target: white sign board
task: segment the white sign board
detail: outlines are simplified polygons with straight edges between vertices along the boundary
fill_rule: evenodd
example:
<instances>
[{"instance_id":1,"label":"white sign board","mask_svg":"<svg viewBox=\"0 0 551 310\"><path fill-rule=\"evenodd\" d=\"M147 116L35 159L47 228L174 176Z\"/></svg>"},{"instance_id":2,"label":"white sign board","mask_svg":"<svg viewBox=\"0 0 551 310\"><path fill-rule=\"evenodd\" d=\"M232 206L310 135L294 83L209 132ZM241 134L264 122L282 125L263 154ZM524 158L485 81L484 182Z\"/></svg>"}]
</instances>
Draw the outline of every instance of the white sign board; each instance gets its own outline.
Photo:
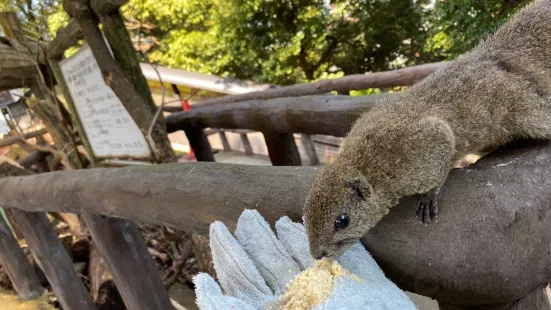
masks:
<instances>
[{"instance_id":1,"label":"white sign board","mask_svg":"<svg viewBox=\"0 0 551 310\"><path fill-rule=\"evenodd\" d=\"M9 133L10 129L7 122L4 117L4 116L0 114L0 136L5 135Z\"/></svg>"},{"instance_id":2,"label":"white sign board","mask_svg":"<svg viewBox=\"0 0 551 310\"><path fill-rule=\"evenodd\" d=\"M89 46L85 45L75 54L71 58L63 60L59 64L77 112L92 148L95 156L99 158L115 157L120 158L128 157L147 158L152 155L144 136L128 112L110 87L106 85L100 70Z\"/></svg>"}]
</instances>

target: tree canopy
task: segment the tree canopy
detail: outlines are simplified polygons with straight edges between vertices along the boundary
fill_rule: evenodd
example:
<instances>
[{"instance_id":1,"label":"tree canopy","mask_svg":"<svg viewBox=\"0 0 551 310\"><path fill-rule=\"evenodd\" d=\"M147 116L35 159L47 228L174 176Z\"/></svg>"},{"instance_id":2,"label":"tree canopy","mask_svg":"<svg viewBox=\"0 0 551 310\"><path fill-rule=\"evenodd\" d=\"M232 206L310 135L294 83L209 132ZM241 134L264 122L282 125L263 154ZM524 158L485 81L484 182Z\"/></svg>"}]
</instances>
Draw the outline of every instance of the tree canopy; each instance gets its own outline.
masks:
<instances>
[{"instance_id":1,"label":"tree canopy","mask_svg":"<svg viewBox=\"0 0 551 310\"><path fill-rule=\"evenodd\" d=\"M386 70L411 65L454 58L470 49L483 37L498 27L529 0L251 0L131 0L121 9L129 31L137 49L145 53L151 62L171 67L280 85L286 85L357 73ZM29 34L41 40L51 39L55 33L68 19L58 0L0 0L0 10L17 9Z\"/></svg>"}]
</instances>

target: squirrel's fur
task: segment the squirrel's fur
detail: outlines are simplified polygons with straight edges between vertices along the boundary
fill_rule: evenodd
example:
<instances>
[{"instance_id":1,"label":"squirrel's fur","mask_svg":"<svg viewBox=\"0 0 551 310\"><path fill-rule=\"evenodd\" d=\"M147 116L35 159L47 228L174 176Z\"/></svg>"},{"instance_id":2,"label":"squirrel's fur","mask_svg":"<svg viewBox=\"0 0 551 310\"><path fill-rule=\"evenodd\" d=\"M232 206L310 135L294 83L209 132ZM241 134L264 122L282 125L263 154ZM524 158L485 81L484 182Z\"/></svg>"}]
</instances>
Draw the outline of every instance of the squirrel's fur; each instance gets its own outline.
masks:
<instances>
[{"instance_id":1,"label":"squirrel's fur","mask_svg":"<svg viewBox=\"0 0 551 310\"><path fill-rule=\"evenodd\" d=\"M351 243L364 235L404 196L421 194L420 204L427 212L427 206L435 207L437 191L444 182L453 163L471 151L477 151L487 147L496 147L518 138L551 138L551 0L534 1L516 14L499 29L472 50L402 93L381 101L371 110L358 119L346 138L341 151L333 162L325 166L316 178L306 201L304 212L311 253L317 258L324 256L335 257L344 251ZM349 223L346 228L335 229L335 220L341 215L347 215Z\"/></svg>"}]
</instances>

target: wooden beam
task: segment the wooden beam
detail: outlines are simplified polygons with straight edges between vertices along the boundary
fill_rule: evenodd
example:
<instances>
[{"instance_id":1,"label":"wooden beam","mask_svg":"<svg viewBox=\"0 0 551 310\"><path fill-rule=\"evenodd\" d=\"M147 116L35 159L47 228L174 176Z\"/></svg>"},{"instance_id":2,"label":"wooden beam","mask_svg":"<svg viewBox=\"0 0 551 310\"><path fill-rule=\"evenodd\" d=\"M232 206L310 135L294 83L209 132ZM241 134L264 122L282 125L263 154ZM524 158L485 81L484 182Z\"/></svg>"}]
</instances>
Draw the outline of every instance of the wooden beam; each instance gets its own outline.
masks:
<instances>
[{"instance_id":1,"label":"wooden beam","mask_svg":"<svg viewBox=\"0 0 551 310\"><path fill-rule=\"evenodd\" d=\"M286 132L310 134L322 134L343 137L347 134L355 120L363 113L367 111L375 105L377 101L386 97L394 96L398 94L386 94L382 95L362 96L355 97L349 96L309 96L294 98L280 98L268 100L258 100L200 107L181 112L171 114L166 119L167 132L173 132L187 128L185 127L202 128L245 129L266 132Z\"/></svg>"},{"instance_id":2,"label":"wooden beam","mask_svg":"<svg viewBox=\"0 0 551 310\"><path fill-rule=\"evenodd\" d=\"M311 135L302 134L301 137L301 141L309 160L309 165L314 166L316 166L320 164L319 158L314 144L310 136Z\"/></svg>"},{"instance_id":3,"label":"wooden beam","mask_svg":"<svg viewBox=\"0 0 551 310\"><path fill-rule=\"evenodd\" d=\"M264 139L267 147L269 156L273 166L301 166L301 160L295 140L293 134L291 133L263 132Z\"/></svg>"},{"instance_id":4,"label":"wooden beam","mask_svg":"<svg viewBox=\"0 0 551 310\"><path fill-rule=\"evenodd\" d=\"M0 91L4 91L13 89L26 87L32 79L33 78L22 78L4 77L0 76Z\"/></svg>"},{"instance_id":5,"label":"wooden beam","mask_svg":"<svg viewBox=\"0 0 551 310\"><path fill-rule=\"evenodd\" d=\"M207 137L201 128L197 128L191 127L184 130L186 135L189 142L190 147L193 149L195 156L198 161L206 161L213 162L215 161L214 154L211 147L210 143Z\"/></svg>"},{"instance_id":6,"label":"wooden beam","mask_svg":"<svg viewBox=\"0 0 551 310\"><path fill-rule=\"evenodd\" d=\"M26 242L37 263L43 271L49 282L60 303L64 309L96 309L84 285L77 274L73 264L72 260L54 231L44 212L25 212L15 209L7 210L15 219L24 236ZM32 172L12 166L6 163L0 165L0 177L31 175ZM25 256L20 263L28 262ZM32 280L32 276L28 279Z\"/></svg>"},{"instance_id":7,"label":"wooden beam","mask_svg":"<svg viewBox=\"0 0 551 310\"><path fill-rule=\"evenodd\" d=\"M16 41L0 37L0 55L3 55L0 59L0 90L7 90L27 86L35 78L37 67L33 60L32 56L28 50L16 49L17 42ZM5 21L2 17L5 16L7 17L12 15L5 13L0 13L0 22Z\"/></svg>"},{"instance_id":8,"label":"wooden beam","mask_svg":"<svg viewBox=\"0 0 551 310\"><path fill-rule=\"evenodd\" d=\"M6 37L12 38L22 43L27 41L26 40L23 33L23 29L20 22L17 14L13 11L9 12L0 12L0 24Z\"/></svg>"},{"instance_id":9,"label":"wooden beam","mask_svg":"<svg viewBox=\"0 0 551 310\"><path fill-rule=\"evenodd\" d=\"M92 301L87 291L74 268L72 260L51 226L44 212L23 212L19 210L10 210L14 216L25 237L27 243L31 252L46 276L63 309L87 309L91 310L95 309L95 305Z\"/></svg>"},{"instance_id":10,"label":"wooden beam","mask_svg":"<svg viewBox=\"0 0 551 310\"><path fill-rule=\"evenodd\" d=\"M120 1L118 0L92 0L91 4L100 20L102 27L103 33L108 41L116 61L124 73L126 78L133 85L135 90L141 96L152 116L158 108L152 98L148 83L143 74L141 69L136 50L133 45L130 39L129 34L121 17L117 10L121 2L126 2L127 0ZM164 118L161 112L158 121L162 122ZM104 12L111 11L107 13Z\"/></svg>"},{"instance_id":11,"label":"wooden beam","mask_svg":"<svg viewBox=\"0 0 551 310\"><path fill-rule=\"evenodd\" d=\"M84 39L82 32L78 23L75 19L71 19L66 26L60 29L57 33L55 38L48 44L47 49L47 54L48 58L55 59L60 59L63 57L65 50L76 45L78 41Z\"/></svg>"},{"instance_id":12,"label":"wooden beam","mask_svg":"<svg viewBox=\"0 0 551 310\"><path fill-rule=\"evenodd\" d=\"M247 133L242 132L240 133L239 133L242 144L246 155L251 155L255 154L253 152L252 146L248 137Z\"/></svg>"},{"instance_id":13,"label":"wooden beam","mask_svg":"<svg viewBox=\"0 0 551 310\"><path fill-rule=\"evenodd\" d=\"M432 73L446 66L447 63L439 62L408 67L403 69L381 72L351 75L340 78L305 84L299 84L236 95L227 96L199 101L193 106L196 107L207 105L229 103L254 100L263 100L284 97L295 97L328 93L332 91L343 92L348 92L352 90L362 90L372 88L389 88L399 86L409 86L423 79Z\"/></svg>"},{"instance_id":14,"label":"wooden beam","mask_svg":"<svg viewBox=\"0 0 551 310\"><path fill-rule=\"evenodd\" d=\"M23 134L22 137L16 136L14 136L6 138L0 140L0 148L15 144L19 142L21 142L22 138L26 140L27 139L34 138L45 134L49 132L45 129L45 128L36 131Z\"/></svg>"},{"instance_id":15,"label":"wooden beam","mask_svg":"<svg viewBox=\"0 0 551 310\"><path fill-rule=\"evenodd\" d=\"M7 273L19 297L24 300L35 299L41 296L44 291L34 270L26 256L23 252L13 233L4 218L0 216L0 262Z\"/></svg>"},{"instance_id":16,"label":"wooden beam","mask_svg":"<svg viewBox=\"0 0 551 310\"><path fill-rule=\"evenodd\" d=\"M33 151L26 157L17 161L23 167L27 169L28 169L35 164L39 163L40 162L44 159L48 157L51 153L47 152L37 151Z\"/></svg>"},{"instance_id":17,"label":"wooden beam","mask_svg":"<svg viewBox=\"0 0 551 310\"><path fill-rule=\"evenodd\" d=\"M220 139L223 147L223 151L231 151L231 145L230 147L229 141L224 130L220 130L218 131L219 137Z\"/></svg>"},{"instance_id":18,"label":"wooden beam","mask_svg":"<svg viewBox=\"0 0 551 310\"><path fill-rule=\"evenodd\" d=\"M169 310L173 309L168 294L158 274L157 268L134 223L130 221L94 215L85 211L83 217L88 225L95 244L109 266L117 285L118 290L122 297L128 309L164 309Z\"/></svg>"},{"instance_id":19,"label":"wooden beam","mask_svg":"<svg viewBox=\"0 0 551 310\"><path fill-rule=\"evenodd\" d=\"M465 169L453 169L439 196L440 212L437 222L429 225L420 225L415 215L416 197L405 198L364 238L368 248L388 276L402 288L452 304L486 305L513 302L532 292L536 287L547 285L550 276L548 248L551 243L551 194L547 180L551 180L551 144L544 143L494 153ZM271 224L284 215L300 221L303 203L318 167L268 167L213 163L191 163L109 169L94 169L48 173L32 176L0 179L0 205L28 211L94 212L108 216L115 216L207 234L210 223L220 219L232 229L244 208L258 210ZM432 283L428 287L421 283Z\"/></svg>"},{"instance_id":20,"label":"wooden beam","mask_svg":"<svg viewBox=\"0 0 551 310\"><path fill-rule=\"evenodd\" d=\"M98 16L105 15L110 15L114 13L118 13L118 9L126 3L129 1L127 0L91 0L90 5L91 7Z\"/></svg>"}]
</instances>

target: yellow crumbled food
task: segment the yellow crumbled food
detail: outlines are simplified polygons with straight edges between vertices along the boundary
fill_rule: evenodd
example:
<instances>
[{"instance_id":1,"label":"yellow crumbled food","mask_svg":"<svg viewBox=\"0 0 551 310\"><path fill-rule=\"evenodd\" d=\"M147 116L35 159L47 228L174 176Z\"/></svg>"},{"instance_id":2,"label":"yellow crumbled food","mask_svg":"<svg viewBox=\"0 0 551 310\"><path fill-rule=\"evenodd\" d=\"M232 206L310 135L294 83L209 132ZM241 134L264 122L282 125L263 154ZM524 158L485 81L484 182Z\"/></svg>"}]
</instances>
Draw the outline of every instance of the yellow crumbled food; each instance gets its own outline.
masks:
<instances>
[{"instance_id":1,"label":"yellow crumbled food","mask_svg":"<svg viewBox=\"0 0 551 310\"><path fill-rule=\"evenodd\" d=\"M286 292L282 298L278 303L279 309L286 310L290 309L297 310L305 310L310 309L324 302L330 295L333 289L334 280L338 277L347 276L356 281L361 281L358 277L347 270L335 261L327 259L316 260L314 265L300 273L300 274L287 284L286 288Z\"/></svg>"}]
</instances>

